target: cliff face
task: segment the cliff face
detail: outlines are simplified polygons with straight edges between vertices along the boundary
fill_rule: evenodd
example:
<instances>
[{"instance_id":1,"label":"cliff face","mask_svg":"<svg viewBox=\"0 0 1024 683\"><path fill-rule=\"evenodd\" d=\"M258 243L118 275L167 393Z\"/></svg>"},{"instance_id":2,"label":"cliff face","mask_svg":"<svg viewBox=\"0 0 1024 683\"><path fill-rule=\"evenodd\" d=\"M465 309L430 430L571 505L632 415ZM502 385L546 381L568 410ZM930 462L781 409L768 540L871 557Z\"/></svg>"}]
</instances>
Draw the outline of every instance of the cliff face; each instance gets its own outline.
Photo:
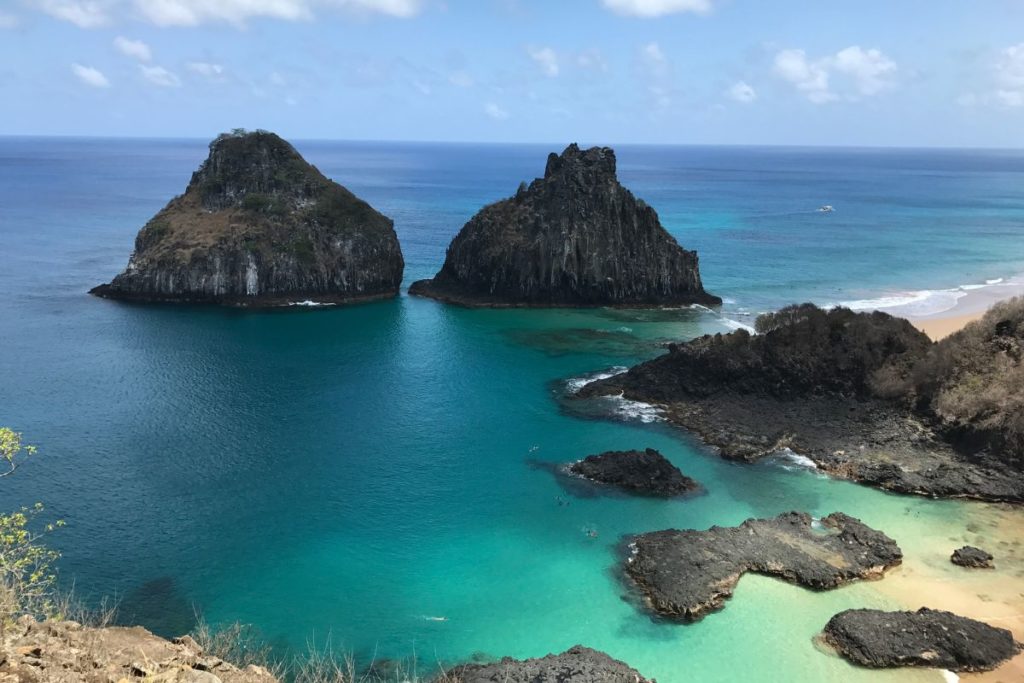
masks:
<instances>
[{"instance_id":1,"label":"cliff face","mask_svg":"<svg viewBox=\"0 0 1024 683\"><path fill-rule=\"evenodd\" d=\"M409 293L470 305L596 306L605 305L719 304L721 299L705 292L699 274L697 253L683 249L660 223L655 211L630 193L617 181L615 154L610 148L593 148L583 151L573 143L561 155L549 154L544 177L522 185L516 195L483 208L463 228L449 246L444 266L433 279L414 282Z\"/></svg>"},{"instance_id":2,"label":"cliff face","mask_svg":"<svg viewBox=\"0 0 1024 683\"><path fill-rule=\"evenodd\" d=\"M308 164L289 143L270 132L222 135L210 144L210 155L194 174L184 194L172 200L140 230L127 269L108 284L93 288L92 293L105 297L149 301L222 303L236 305L272 305L307 299L320 302L341 302L397 295L405 264L391 220Z\"/></svg>"}]
</instances>

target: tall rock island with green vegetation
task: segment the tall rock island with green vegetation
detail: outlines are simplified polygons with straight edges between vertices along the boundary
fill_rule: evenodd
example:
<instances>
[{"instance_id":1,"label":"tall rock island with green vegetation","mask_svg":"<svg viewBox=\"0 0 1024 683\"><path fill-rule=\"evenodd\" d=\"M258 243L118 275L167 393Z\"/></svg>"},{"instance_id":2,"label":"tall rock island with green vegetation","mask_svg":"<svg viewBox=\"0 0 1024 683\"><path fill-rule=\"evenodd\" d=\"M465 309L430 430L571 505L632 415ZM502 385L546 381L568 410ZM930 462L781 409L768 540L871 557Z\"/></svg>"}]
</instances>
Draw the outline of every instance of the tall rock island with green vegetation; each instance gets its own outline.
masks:
<instances>
[{"instance_id":1,"label":"tall rock island with green vegetation","mask_svg":"<svg viewBox=\"0 0 1024 683\"><path fill-rule=\"evenodd\" d=\"M392 221L305 161L292 145L273 133L237 131L217 137L210 145L209 156L192 177L184 194L173 199L139 231L127 268L110 283L93 288L92 293L102 297L149 302L208 303L244 306L272 306L298 302L345 303L397 295L405 265Z\"/></svg>"},{"instance_id":2,"label":"tall rock island with green vegetation","mask_svg":"<svg viewBox=\"0 0 1024 683\"><path fill-rule=\"evenodd\" d=\"M561 155L549 154L544 177L522 185L514 196L484 207L466 224L450 244L443 268L431 279L414 282L409 293L470 306L645 306L722 303L719 298L703 291L696 252L684 249L661 225L656 211L618 183L614 150L603 146L582 150L573 143Z\"/></svg>"}]
</instances>

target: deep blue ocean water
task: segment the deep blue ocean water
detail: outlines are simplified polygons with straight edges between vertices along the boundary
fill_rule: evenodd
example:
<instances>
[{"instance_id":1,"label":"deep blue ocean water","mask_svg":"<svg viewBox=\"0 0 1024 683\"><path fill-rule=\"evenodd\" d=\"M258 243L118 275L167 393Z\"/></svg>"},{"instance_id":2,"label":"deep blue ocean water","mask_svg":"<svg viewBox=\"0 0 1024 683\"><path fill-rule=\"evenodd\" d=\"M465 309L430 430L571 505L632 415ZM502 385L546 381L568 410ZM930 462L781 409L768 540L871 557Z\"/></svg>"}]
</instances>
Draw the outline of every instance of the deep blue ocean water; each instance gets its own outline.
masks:
<instances>
[{"instance_id":1,"label":"deep blue ocean water","mask_svg":"<svg viewBox=\"0 0 1024 683\"><path fill-rule=\"evenodd\" d=\"M744 466L722 462L680 433L625 405L613 419L587 419L559 402L568 380L658 354L658 343L751 324L756 313L794 302L907 301L937 311L955 289L1024 273L1024 152L675 147L618 147L620 179L653 207L684 246L699 251L704 285L727 301L722 311L468 310L410 297L341 309L263 312L126 305L85 295L124 267L137 229L178 192L207 153L204 141L0 138L0 423L22 432L43 454L0 485L0 509L41 500L69 525L52 539L62 552L62 580L86 597L117 595L123 616L170 635L189 629L199 611L209 620L250 622L283 651L328 639L361 661L415 655L422 673L472 656L537 656L581 642L621 658L664 683L686 680L933 680L931 673L867 674L817 650L811 639L835 611L854 606L897 606L869 583L819 595L769 579L746 576L725 610L689 627L650 620L616 572L623 534L673 527L703 528L798 508L822 515L840 508L886 530L910 552L931 553L929 539L961 530L977 506L888 495L781 462ZM542 173L549 145L500 146L299 141L296 145L307 159L394 219L407 263L406 284L437 271L450 238L477 209ZM703 497L674 502L573 495L543 466L605 450L655 446L709 490Z\"/></svg>"}]
</instances>

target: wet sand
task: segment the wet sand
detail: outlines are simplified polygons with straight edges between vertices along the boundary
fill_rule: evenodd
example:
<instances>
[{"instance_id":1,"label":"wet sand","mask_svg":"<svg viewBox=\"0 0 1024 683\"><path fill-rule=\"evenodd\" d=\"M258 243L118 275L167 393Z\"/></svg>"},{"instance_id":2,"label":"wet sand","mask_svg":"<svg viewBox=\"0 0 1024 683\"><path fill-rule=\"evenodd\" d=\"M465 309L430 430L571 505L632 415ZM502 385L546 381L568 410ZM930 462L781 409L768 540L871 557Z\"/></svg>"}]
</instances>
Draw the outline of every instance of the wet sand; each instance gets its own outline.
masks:
<instances>
[{"instance_id":1,"label":"wet sand","mask_svg":"<svg viewBox=\"0 0 1024 683\"><path fill-rule=\"evenodd\" d=\"M1024 642L1024 509L1001 505L976 504L971 506L962 525L951 527L948 535L920 541L907 550L903 565L889 572L884 579L874 584L878 591L909 609L924 607L946 610L1010 630L1017 641ZM977 674L960 674L961 680L966 682L1005 683L1024 680L1024 652L994 671ZM949 558L953 550L967 544L978 546L990 552L994 557L995 570L967 569L952 564Z\"/></svg>"}]
</instances>

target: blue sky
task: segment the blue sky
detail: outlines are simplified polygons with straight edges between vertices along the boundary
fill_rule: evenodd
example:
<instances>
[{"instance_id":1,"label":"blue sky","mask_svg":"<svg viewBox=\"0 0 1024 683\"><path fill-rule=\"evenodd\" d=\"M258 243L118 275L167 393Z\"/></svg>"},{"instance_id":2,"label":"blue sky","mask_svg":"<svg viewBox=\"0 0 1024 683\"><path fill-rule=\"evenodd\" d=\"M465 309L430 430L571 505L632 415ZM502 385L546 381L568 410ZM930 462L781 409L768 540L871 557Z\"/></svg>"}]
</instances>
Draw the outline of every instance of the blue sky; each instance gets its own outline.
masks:
<instances>
[{"instance_id":1,"label":"blue sky","mask_svg":"<svg viewBox=\"0 0 1024 683\"><path fill-rule=\"evenodd\" d=\"M1021 147L1024 142L1024 0L863 0L859 2L755 0L0 0L0 134L208 137L233 127L266 128L294 138L550 142L763 144Z\"/></svg>"}]
</instances>

